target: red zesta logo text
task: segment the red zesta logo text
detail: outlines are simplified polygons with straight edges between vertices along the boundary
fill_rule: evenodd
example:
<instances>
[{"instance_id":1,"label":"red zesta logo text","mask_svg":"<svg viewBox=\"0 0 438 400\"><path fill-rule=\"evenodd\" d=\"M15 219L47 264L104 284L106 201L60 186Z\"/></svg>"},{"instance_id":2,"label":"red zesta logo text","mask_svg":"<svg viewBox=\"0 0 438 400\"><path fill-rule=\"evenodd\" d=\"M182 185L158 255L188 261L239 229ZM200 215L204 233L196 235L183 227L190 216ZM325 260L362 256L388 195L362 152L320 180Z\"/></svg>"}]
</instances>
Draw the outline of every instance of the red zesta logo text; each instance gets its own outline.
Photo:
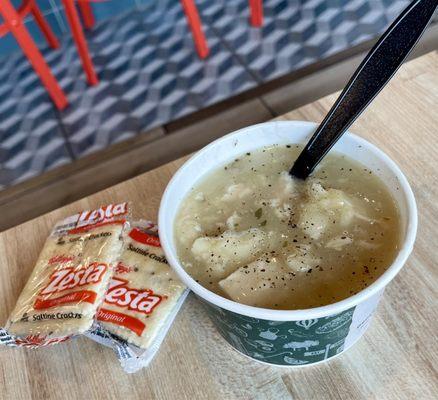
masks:
<instances>
[{"instance_id":1,"label":"red zesta logo text","mask_svg":"<svg viewBox=\"0 0 438 400\"><path fill-rule=\"evenodd\" d=\"M112 278L109 288L105 297L105 302L109 304L113 304L119 307L146 314L150 314L154 309L162 300L162 296L154 294L152 290L144 289L139 290L131 288L127 285L128 281L120 278Z\"/></svg>"},{"instance_id":2,"label":"red zesta logo text","mask_svg":"<svg viewBox=\"0 0 438 400\"><path fill-rule=\"evenodd\" d=\"M48 284L40 292L34 305L35 309L44 309L65 304L85 302L90 303L95 303L97 293L91 290L70 291L83 286L96 284L100 282L108 268L107 264L101 263L93 263L79 268L65 268L53 271ZM55 298L52 295L56 293L61 293L65 291L69 291L69 293Z\"/></svg>"},{"instance_id":3,"label":"red zesta logo text","mask_svg":"<svg viewBox=\"0 0 438 400\"><path fill-rule=\"evenodd\" d=\"M75 227L79 228L100 223L106 221L110 221L117 217L128 213L128 203L124 202L116 205L111 204L92 211L85 211L80 213Z\"/></svg>"}]
</instances>

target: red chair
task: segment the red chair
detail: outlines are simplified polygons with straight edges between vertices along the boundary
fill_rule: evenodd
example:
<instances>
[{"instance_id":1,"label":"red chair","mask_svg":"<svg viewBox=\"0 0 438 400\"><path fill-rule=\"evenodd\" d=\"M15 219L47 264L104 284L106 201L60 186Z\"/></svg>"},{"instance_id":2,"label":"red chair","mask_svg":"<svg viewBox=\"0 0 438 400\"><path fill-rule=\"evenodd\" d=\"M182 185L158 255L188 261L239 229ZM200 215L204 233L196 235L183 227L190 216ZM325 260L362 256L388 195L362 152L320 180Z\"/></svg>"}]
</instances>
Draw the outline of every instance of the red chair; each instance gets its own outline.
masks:
<instances>
[{"instance_id":1,"label":"red chair","mask_svg":"<svg viewBox=\"0 0 438 400\"><path fill-rule=\"evenodd\" d=\"M70 27L72 34L74 40L86 74L89 85L94 85L98 83L98 79L96 74L94 68L89 52L88 47L82 27L80 20L79 15L74 3L74 0L62 0ZM83 2L79 2L79 5L84 4Z\"/></svg>"},{"instance_id":2,"label":"red chair","mask_svg":"<svg viewBox=\"0 0 438 400\"><path fill-rule=\"evenodd\" d=\"M206 58L209 54L209 50L205 35L202 29L202 26L197 8L193 0L180 0L185 14L190 28L198 55L202 59Z\"/></svg>"},{"instance_id":3,"label":"red chair","mask_svg":"<svg viewBox=\"0 0 438 400\"><path fill-rule=\"evenodd\" d=\"M208 56L209 50L205 36L202 30L202 27L197 8L193 0L180 0L191 30L192 34L199 57L202 59ZM262 26L263 20L263 13L262 0L249 0L250 10L250 21L253 26L258 27Z\"/></svg>"},{"instance_id":4,"label":"red chair","mask_svg":"<svg viewBox=\"0 0 438 400\"><path fill-rule=\"evenodd\" d=\"M65 94L60 87L32 38L25 27L23 20L28 14L32 14L50 46L53 48L59 48L59 43L47 22L38 7L35 0L24 0L19 8L16 11L10 0L0 0L0 15L4 18L4 23L0 25L0 37L5 36L8 32L12 33L51 97L58 109L62 110L67 106L68 102ZM88 48L74 0L62 0L70 28L89 84L94 85L98 83L98 79L92 62L89 53Z\"/></svg>"},{"instance_id":5,"label":"red chair","mask_svg":"<svg viewBox=\"0 0 438 400\"><path fill-rule=\"evenodd\" d=\"M209 49L202 26L197 8L193 0L180 0L190 28L198 55L202 59L207 57L209 53ZM95 21L90 2L94 2L105 1L103 0L78 0L78 2L84 24L89 29L94 26ZM262 0L249 0L250 10L251 15L250 22L253 26L258 27L262 26L263 20L263 13Z\"/></svg>"},{"instance_id":6,"label":"red chair","mask_svg":"<svg viewBox=\"0 0 438 400\"><path fill-rule=\"evenodd\" d=\"M263 7L262 0L249 0L250 10L250 23L255 27L261 27L263 23Z\"/></svg>"},{"instance_id":7,"label":"red chair","mask_svg":"<svg viewBox=\"0 0 438 400\"><path fill-rule=\"evenodd\" d=\"M78 7L79 7L83 22L86 29L90 29L94 26L95 22L95 20L93 12L90 3L91 0L78 0Z\"/></svg>"},{"instance_id":8,"label":"red chair","mask_svg":"<svg viewBox=\"0 0 438 400\"><path fill-rule=\"evenodd\" d=\"M24 0L21 6L16 10L9 0L0 0L0 15L4 18L4 23L0 25L0 38L10 32L14 37L50 95L57 108L61 110L67 106L68 102L66 97L32 38L28 32L24 24L23 19L30 13L32 14L50 46L53 48L59 48L59 43L56 38L35 2L35 0Z\"/></svg>"}]
</instances>

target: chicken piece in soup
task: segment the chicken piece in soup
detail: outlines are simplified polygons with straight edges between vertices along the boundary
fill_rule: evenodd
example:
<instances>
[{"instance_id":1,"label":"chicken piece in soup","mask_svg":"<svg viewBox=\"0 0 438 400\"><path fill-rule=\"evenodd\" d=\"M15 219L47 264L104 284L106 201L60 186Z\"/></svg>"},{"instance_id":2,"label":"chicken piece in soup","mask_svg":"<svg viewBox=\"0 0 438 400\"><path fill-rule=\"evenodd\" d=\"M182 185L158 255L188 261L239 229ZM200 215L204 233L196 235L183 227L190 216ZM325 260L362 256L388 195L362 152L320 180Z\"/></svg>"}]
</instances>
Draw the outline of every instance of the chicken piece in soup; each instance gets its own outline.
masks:
<instances>
[{"instance_id":1,"label":"chicken piece in soup","mask_svg":"<svg viewBox=\"0 0 438 400\"><path fill-rule=\"evenodd\" d=\"M215 293L243 304L266 308L291 310L315 307L334 303L355 294L371 284L391 265L398 251L400 239L400 220L396 203L380 178L359 163L341 154L333 153L326 156L312 176L304 182L293 178L286 172L303 147L294 145L275 145L245 154L215 171L193 187L183 202L175 222L175 233L178 255L186 271L199 283Z\"/></svg>"}]
</instances>

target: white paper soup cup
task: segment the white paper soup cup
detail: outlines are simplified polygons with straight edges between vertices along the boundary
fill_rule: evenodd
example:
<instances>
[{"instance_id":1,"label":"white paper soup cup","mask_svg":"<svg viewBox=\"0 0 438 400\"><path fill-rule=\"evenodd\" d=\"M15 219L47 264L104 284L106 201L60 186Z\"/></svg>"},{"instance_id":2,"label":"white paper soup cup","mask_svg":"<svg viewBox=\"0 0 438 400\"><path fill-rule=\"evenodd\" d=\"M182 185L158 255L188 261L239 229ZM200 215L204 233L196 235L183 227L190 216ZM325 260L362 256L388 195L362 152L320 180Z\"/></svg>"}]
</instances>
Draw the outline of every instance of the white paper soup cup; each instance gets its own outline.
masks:
<instances>
[{"instance_id":1,"label":"white paper soup cup","mask_svg":"<svg viewBox=\"0 0 438 400\"><path fill-rule=\"evenodd\" d=\"M174 222L181 203L191 189L207 175L241 155L271 144L303 144L310 138L316 127L314 123L294 121L264 123L248 127L232 133L213 142L197 153L182 166L169 183L162 199L159 212L159 229L162 246L169 262L180 278L198 297L205 305L209 314L220 333L234 348L245 355L262 362L284 366L310 365L330 358L346 350L360 338L368 327L372 315L386 286L402 268L413 248L417 227L417 213L415 200L411 189L404 175L393 161L379 149L363 139L350 133L344 135L334 148L337 152L345 154L361 163L381 177L398 203L401 215L402 243L398 255L387 271L368 287L355 295L336 303L321 307L297 310L274 310L247 306L222 297L203 287L188 275L178 259L174 233Z\"/></svg>"}]
</instances>

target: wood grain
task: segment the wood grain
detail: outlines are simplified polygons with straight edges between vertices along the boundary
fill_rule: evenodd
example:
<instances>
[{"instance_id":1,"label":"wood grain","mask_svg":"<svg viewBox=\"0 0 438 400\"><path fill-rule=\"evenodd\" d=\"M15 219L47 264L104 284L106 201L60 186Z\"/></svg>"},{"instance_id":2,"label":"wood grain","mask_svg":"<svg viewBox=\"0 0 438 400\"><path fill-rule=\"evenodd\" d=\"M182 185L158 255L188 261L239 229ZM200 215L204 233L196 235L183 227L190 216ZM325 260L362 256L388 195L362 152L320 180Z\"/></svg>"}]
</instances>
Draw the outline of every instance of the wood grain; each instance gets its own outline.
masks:
<instances>
[{"instance_id":1,"label":"wood grain","mask_svg":"<svg viewBox=\"0 0 438 400\"><path fill-rule=\"evenodd\" d=\"M438 280L436 242L438 227L437 129L438 125L438 53L434 52L406 64L391 84L382 93L353 127L353 131L375 143L392 157L402 168L412 185L416 196L420 215L418 237L414 251L406 266L388 287L372 324L362 340L349 351L326 364L291 370L261 365L239 355L221 339L194 298L189 297L158 354L150 367L132 375L123 373L111 351L83 338L49 348L34 350L0 348L0 392L3 399L173 399L436 399L438 392L438 357L437 334L438 329L437 290ZM135 202L138 216L155 220L161 195L169 179L184 160L178 160L4 232L0 236L0 324L5 321L30 273L45 238L54 222L79 210L126 199ZM337 97L332 95L287 114L280 118L320 121Z\"/></svg>"}]
</instances>

